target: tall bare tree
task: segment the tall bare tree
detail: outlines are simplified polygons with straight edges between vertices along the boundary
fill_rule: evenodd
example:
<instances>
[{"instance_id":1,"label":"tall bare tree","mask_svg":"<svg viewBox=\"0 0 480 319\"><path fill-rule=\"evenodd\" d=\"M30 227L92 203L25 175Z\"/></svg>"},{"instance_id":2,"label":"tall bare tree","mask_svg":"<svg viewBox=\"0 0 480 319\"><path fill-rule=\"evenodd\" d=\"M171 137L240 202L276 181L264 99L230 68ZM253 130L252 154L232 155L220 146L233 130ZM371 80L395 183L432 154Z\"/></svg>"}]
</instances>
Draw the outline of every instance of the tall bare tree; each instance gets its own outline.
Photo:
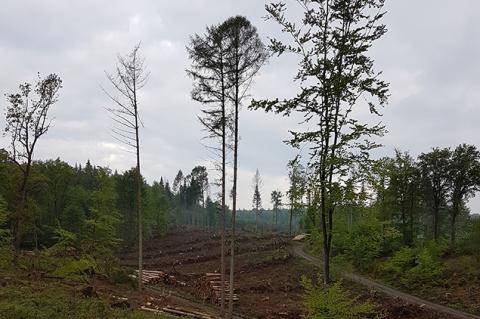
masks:
<instances>
[{"instance_id":1,"label":"tall bare tree","mask_svg":"<svg viewBox=\"0 0 480 319\"><path fill-rule=\"evenodd\" d=\"M231 238L230 245L230 288L229 311L228 317L232 317L233 308L234 274L235 232L237 202L238 158L239 130L239 110L245 99L254 77L265 63L268 57L266 49L257 32L256 28L252 25L248 19L242 16L237 16L227 19L221 26L226 37L227 51L227 64L228 70L227 74L228 80L231 85L228 96L233 106L233 175L232 208Z\"/></svg>"},{"instance_id":2,"label":"tall bare tree","mask_svg":"<svg viewBox=\"0 0 480 319\"><path fill-rule=\"evenodd\" d=\"M187 74L193 79L194 83L192 94L192 99L203 104L202 114L199 119L205 130L208 137L218 142L220 146L211 147L215 154L220 153L221 191L220 229L221 237L221 258L220 262L221 282L221 315L223 316L225 312L225 226L226 200L226 173L227 151L227 127L229 120L229 115L227 111L227 93L229 89L229 85L227 75L227 55L225 39L224 27L220 25L207 27L205 35L195 35L191 37L187 51L191 60L191 67L187 70Z\"/></svg>"},{"instance_id":3,"label":"tall bare tree","mask_svg":"<svg viewBox=\"0 0 480 319\"><path fill-rule=\"evenodd\" d=\"M272 230L276 231L277 227L278 211L281 208L282 204L282 198L283 196L280 190L273 190L271 194L271 201L272 203L274 216L272 218Z\"/></svg>"},{"instance_id":4,"label":"tall bare tree","mask_svg":"<svg viewBox=\"0 0 480 319\"><path fill-rule=\"evenodd\" d=\"M19 188L17 205L13 218L13 237L15 250L18 252L22 239L23 225L28 194L27 187L32 165L35 147L40 137L47 133L51 125L51 121L48 116L50 108L58 99L58 92L62 85L62 81L59 76L55 74L51 74L44 78L41 78L39 73L37 82L33 85L29 83L19 84L19 93L6 94L8 104L6 111L6 120L5 135L9 134L11 138L9 155L11 159L18 167L22 173L22 177Z\"/></svg>"},{"instance_id":5,"label":"tall bare tree","mask_svg":"<svg viewBox=\"0 0 480 319\"><path fill-rule=\"evenodd\" d=\"M113 73L106 73L107 78L112 86L113 93L103 90L115 105L108 109L115 124L112 130L114 139L135 150L136 158L136 211L138 222L138 289L142 291L143 287L143 223L141 204L141 188L142 180L140 166L140 153L139 128L142 123L139 116L138 103L138 92L146 85L150 73L146 70L145 59L140 56L140 42L134 46L131 52L124 56L118 54L116 67Z\"/></svg>"}]
</instances>

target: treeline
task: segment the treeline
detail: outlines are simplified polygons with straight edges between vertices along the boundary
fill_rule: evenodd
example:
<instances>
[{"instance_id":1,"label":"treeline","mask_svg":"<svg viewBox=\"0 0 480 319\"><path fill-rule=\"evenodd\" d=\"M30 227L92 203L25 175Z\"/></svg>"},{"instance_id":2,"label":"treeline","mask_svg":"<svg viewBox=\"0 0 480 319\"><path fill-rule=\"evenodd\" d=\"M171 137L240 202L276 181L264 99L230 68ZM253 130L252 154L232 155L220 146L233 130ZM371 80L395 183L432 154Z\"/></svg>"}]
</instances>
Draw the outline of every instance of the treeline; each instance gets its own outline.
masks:
<instances>
[{"instance_id":1,"label":"treeline","mask_svg":"<svg viewBox=\"0 0 480 319\"><path fill-rule=\"evenodd\" d=\"M108 168L92 165L89 161L84 165L72 166L60 159L32 162L31 174L26 187L27 195L26 208L20 224L21 228L18 233L21 245L24 249L47 248L53 246L66 237L70 238L72 246L85 251L111 252L122 247L134 247L137 243L137 222L135 192L135 168L119 173ZM216 213L217 205L207 196L201 183L208 180L206 168L198 166L193 169L191 174L176 180L175 191L171 189L170 183L162 178L149 185L142 177L142 197L141 204L144 212L143 225L146 238L164 232L169 225L183 225L212 226L216 225ZM0 149L0 208L3 212L3 229L6 231L13 228L21 183L21 171L17 165L10 160L6 151Z\"/></svg>"},{"instance_id":2,"label":"treeline","mask_svg":"<svg viewBox=\"0 0 480 319\"><path fill-rule=\"evenodd\" d=\"M383 224L393 228L400 234L401 244L410 246L419 240L432 240L436 242L448 240L453 248L458 239L464 239L468 234L472 217L467 206L468 200L472 198L479 189L480 185L480 153L474 145L460 144L455 149L447 148L434 148L429 152L423 153L416 159L407 152L396 151L394 157L386 157L373 161L368 171L364 172L361 184L357 185L346 185L341 207L339 205L339 215L343 217L336 222L346 225L350 228L367 214ZM312 210L307 208L306 225L313 230L318 223ZM313 196L307 186L303 199L307 201Z\"/></svg>"},{"instance_id":3,"label":"treeline","mask_svg":"<svg viewBox=\"0 0 480 319\"><path fill-rule=\"evenodd\" d=\"M364 173L360 184L347 185L332 228L333 232L332 256L340 265L347 261L358 270L374 272L393 283L400 280L402 285L412 289L427 282L431 284L440 279L444 269L442 256L467 255L480 259L480 219L478 214L473 214L467 206L468 200L472 198L479 189L480 181L480 153L474 145L461 144L454 148L436 148L415 158L407 152L396 151L394 157L385 157L372 162L368 170ZM309 242L312 249L320 250L323 244L323 238L316 210L314 189L308 186L307 174L302 170L303 183L298 183L301 195L297 204L303 207L306 228L310 234ZM469 259L464 259L465 266L471 265Z\"/></svg>"}]
</instances>

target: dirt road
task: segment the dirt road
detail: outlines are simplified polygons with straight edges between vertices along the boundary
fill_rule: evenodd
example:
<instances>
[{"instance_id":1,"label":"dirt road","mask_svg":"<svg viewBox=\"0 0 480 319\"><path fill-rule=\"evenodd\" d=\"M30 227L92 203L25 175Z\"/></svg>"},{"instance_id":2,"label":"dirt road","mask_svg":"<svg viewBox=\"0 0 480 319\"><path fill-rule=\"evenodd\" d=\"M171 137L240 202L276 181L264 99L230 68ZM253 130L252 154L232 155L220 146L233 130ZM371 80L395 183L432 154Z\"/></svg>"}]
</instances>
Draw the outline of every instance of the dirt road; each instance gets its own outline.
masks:
<instances>
[{"instance_id":1,"label":"dirt road","mask_svg":"<svg viewBox=\"0 0 480 319\"><path fill-rule=\"evenodd\" d=\"M441 305L433 303L395 289L384 284L379 283L367 278L351 273L343 274L347 279L365 286L369 288L373 288L378 291L395 298L400 298L406 302L428 308L441 313L461 319L480 319L480 316L467 313ZM298 256L318 266L322 265L322 260L305 252L303 244L297 243L293 243L293 252Z\"/></svg>"}]
</instances>

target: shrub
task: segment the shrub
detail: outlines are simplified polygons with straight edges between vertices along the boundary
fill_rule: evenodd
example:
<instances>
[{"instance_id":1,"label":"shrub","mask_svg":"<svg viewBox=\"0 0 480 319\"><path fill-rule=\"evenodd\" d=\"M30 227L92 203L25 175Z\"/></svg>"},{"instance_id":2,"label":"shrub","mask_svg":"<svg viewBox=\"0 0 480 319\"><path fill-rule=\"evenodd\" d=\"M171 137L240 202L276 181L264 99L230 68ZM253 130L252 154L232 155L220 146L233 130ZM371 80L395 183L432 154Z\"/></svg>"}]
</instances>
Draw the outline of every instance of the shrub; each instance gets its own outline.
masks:
<instances>
[{"instance_id":1,"label":"shrub","mask_svg":"<svg viewBox=\"0 0 480 319\"><path fill-rule=\"evenodd\" d=\"M371 318L375 310L375 305L369 302L361 302L356 298L351 298L342 287L340 282L337 282L327 287L320 284L314 284L304 276L302 278L302 285L305 291L304 300L304 304L307 310L307 319L329 319L333 318L344 319L362 319Z\"/></svg>"},{"instance_id":2,"label":"shrub","mask_svg":"<svg viewBox=\"0 0 480 319\"><path fill-rule=\"evenodd\" d=\"M444 270L439 257L445 249L443 246L430 243L420 247L412 248L405 247L398 251L390 258L384 262L381 268L382 272L393 282L399 282L404 286L408 288L413 288L427 284L436 284L441 278Z\"/></svg>"},{"instance_id":3,"label":"shrub","mask_svg":"<svg viewBox=\"0 0 480 319\"><path fill-rule=\"evenodd\" d=\"M58 267L54 274L71 280L87 282L92 277L94 273L98 272L98 267L94 259L88 255L78 259L74 259L70 258L65 261L60 267Z\"/></svg>"},{"instance_id":4,"label":"shrub","mask_svg":"<svg viewBox=\"0 0 480 319\"><path fill-rule=\"evenodd\" d=\"M415 252L413 248L405 247L394 253L392 257L391 257L382 264L381 269L384 274L390 279L395 281L400 279L403 274L410 269L415 266Z\"/></svg>"},{"instance_id":5,"label":"shrub","mask_svg":"<svg viewBox=\"0 0 480 319\"><path fill-rule=\"evenodd\" d=\"M376 259L389 251L400 236L400 232L396 229L385 223L380 222L375 216L370 215L366 215L353 229L348 239L347 252L356 268L363 271L370 270Z\"/></svg>"},{"instance_id":6,"label":"shrub","mask_svg":"<svg viewBox=\"0 0 480 319\"><path fill-rule=\"evenodd\" d=\"M433 284L437 283L443 273L443 267L439 260L438 256L432 254L432 252L425 248L422 248L415 257L415 266L407 271L402 277L401 280L404 285L412 288L418 286L420 286L425 283L429 284Z\"/></svg>"},{"instance_id":7,"label":"shrub","mask_svg":"<svg viewBox=\"0 0 480 319\"><path fill-rule=\"evenodd\" d=\"M131 277L130 278L131 273L125 269L120 267L115 267L112 271L112 273L110 277L110 280L115 284L124 284L129 285L133 287L136 285L137 281Z\"/></svg>"}]
</instances>

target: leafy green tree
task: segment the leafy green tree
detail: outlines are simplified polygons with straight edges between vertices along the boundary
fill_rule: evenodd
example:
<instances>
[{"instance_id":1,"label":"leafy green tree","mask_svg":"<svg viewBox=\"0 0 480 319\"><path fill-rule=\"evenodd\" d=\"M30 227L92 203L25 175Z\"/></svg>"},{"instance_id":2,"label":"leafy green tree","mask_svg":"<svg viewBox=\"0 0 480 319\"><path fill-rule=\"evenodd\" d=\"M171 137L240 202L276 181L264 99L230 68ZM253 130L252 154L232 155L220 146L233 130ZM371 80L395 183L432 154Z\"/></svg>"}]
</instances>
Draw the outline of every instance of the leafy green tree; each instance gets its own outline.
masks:
<instances>
[{"instance_id":1,"label":"leafy green tree","mask_svg":"<svg viewBox=\"0 0 480 319\"><path fill-rule=\"evenodd\" d=\"M351 259L352 262L355 267L363 271L370 270L376 259L389 253L395 241L399 241L398 239L401 235L398 230L387 222L382 222L376 217L374 212L370 211L362 215L356 224L352 227L352 231L349 233L345 247L346 252Z\"/></svg>"},{"instance_id":2,"label":"leafy green tree","mask_svg":"<svg viewBox=\"0 0 480 319\"><path fill-rule=\"evenodd\" d=\"M467 252L473 254L476 258L479 263L480 263L480 218L476 218L478 219L471 220L471 228L468 234L464 240L463 241L463 245Z\"/></svg>"},{"instance_id":3,"label":"leafy green tree","mask_svg":"<svg viewBox=\"0 0 480 319\"><path fill-rule=\"evenodd\" d=\"M390 180L387 192L392 203L393 209L400 212L400 227L403 237L404 243L409 245L413 244L415 235L416 213L419 209L419 202L421 198L421 186L420 172L413 158L407 153L403 153L396 149L395 158L391 161L388 174Z\"/></svg>"},{"instance_id":4,"label":"leafy green tree","mask_svg":"<svg viewBox=\"0 0 480 319\"><path fill-rule=\"evenodd\" d=\"M146 204L145 206L146 224L145 228L149 231L146 233L159 232L165 232L167 227L167 221L168 215L170 208L170 204L167 196L165 193L164 187L158 182L154 182L150 187L146 187Z\"/></svg>"},{"instance_id":5,"label":"leafy green tree","mask_svg":"<svg viewBox=\"0 0 480 319\"><path fill-rule=\"evenodd\" d=\"M99 188L92 191L92 206L85 220L85 232L83 235L83 243L85 250L95 256L101 256L106 253L111 252L118 246L119 242L118 234L119 216L116 207L116 195L113 181L109 178L108 173L105 169L99 168L97 175Z\"/></svg>"},{"instance_id":6,"label":"leafy green tree","mask_svg":"<svg viewBox=\"0 0 480 319\"><path fill-rule=\"evenodd\" d=\"M296 111L305 117L305 129L291 132L292 136L288 143L297 148L306 144L310 149L309 166L313 169L314 183L316 189L314 201L321 223L320 227L323 236L324 282L330 281L330 254L333 236L333 222L336 208L341 200L346 179L352 178L352 169L366 166L370 150L378 146L371 138L384 135L385 130L382 124L370 125L355 117L355 108L367 107L372 115L379 115L378 105L383 106L388 100L388 84L383 81L373 67L374 60L367 54L373 43L385 34L387 28L382 24L384 0L371 0L353 1L332 0L322 1L302 0L297 2L303 11L302 26L290 21L286 17L286 5L280 2L267 5L267 18L275 21L282 27L282 31L291 37L291 41L286 42L276 39L271 40L270 49L276 54L292 53L299 57L299 68L295 79L300 82L300 91L295 97L285 100L259 101L253 102L253 108L276 112L288 116Z\"/></svg>"},{"instance_id":7,"label":"leafy green tree","mask_svg":"<svg viewBox=\"0 0 480 319\"><path fill-rule=\"evenodd\" d=\"M425 198L427 202L431 207L432 211L432 221L433 237L435 241L438 241L440 236L440 211L445 208L448 202L448 198L451 186L451 182L449 178L449 170L451 158L451 151L447 148L442 149L434 148L430 153L423 153L418 157L425 189Z\"/></svg>"},{"instance_id":8,"label":"leafy green tree","mask_svg":"<svg viewBox=\"0 0 480 319\"><path fill-rule=\"evenodd\" d=\"M10 135L11 139L10 142L11 148L9 154L10 158L17 166L22 173L22 177L19 183L18 194L18 198L15 211L13 215L13 233L15 250L18 251L22 242L25 214L25 210L27 203L27 192L31 168L34 158L34 150L40 138L48 132L51 124L48 115L51 106L57 102L58 96L58 92L62 86L62 80L55 74L51 74L42 79L38 74L38 80L34 85L27 83L19 85L19 93L6 94L8 103L6 110L6 122L5 133Z\"/></svg>"},{"instance_id":9,"label":"leafy green tree","mask_svg":"<svg viewBox=\"0 0 480 319\"><path fill-rule=\"evenodd\" d=\"M452 247L455 245L456 235L456 220L462 208L463 203L475 196L475 193L480 190L480 153L474 145L461 144L453 151L449 168L449 175L450 183L452 188L451 193L451 200L452 208L450 209L451 221L451 234L450 238Z\"/></svg>"},{"instance_id":10,"label":"leafy green tree","mask_svg":"<svg viewBox=\"0 0 480 319\"><path fill-rule=\"evenodd\" d=\"M292 223L293 215L298 213L302 211L304 207L303 198L305 196L306 188L305 174L303 166L296 161L291 161L288 166L289 170L289 181L290 185L286 195L288 198L290 208L289 209L289 234L292 235Z\"/></svg>"}]
</instances>

